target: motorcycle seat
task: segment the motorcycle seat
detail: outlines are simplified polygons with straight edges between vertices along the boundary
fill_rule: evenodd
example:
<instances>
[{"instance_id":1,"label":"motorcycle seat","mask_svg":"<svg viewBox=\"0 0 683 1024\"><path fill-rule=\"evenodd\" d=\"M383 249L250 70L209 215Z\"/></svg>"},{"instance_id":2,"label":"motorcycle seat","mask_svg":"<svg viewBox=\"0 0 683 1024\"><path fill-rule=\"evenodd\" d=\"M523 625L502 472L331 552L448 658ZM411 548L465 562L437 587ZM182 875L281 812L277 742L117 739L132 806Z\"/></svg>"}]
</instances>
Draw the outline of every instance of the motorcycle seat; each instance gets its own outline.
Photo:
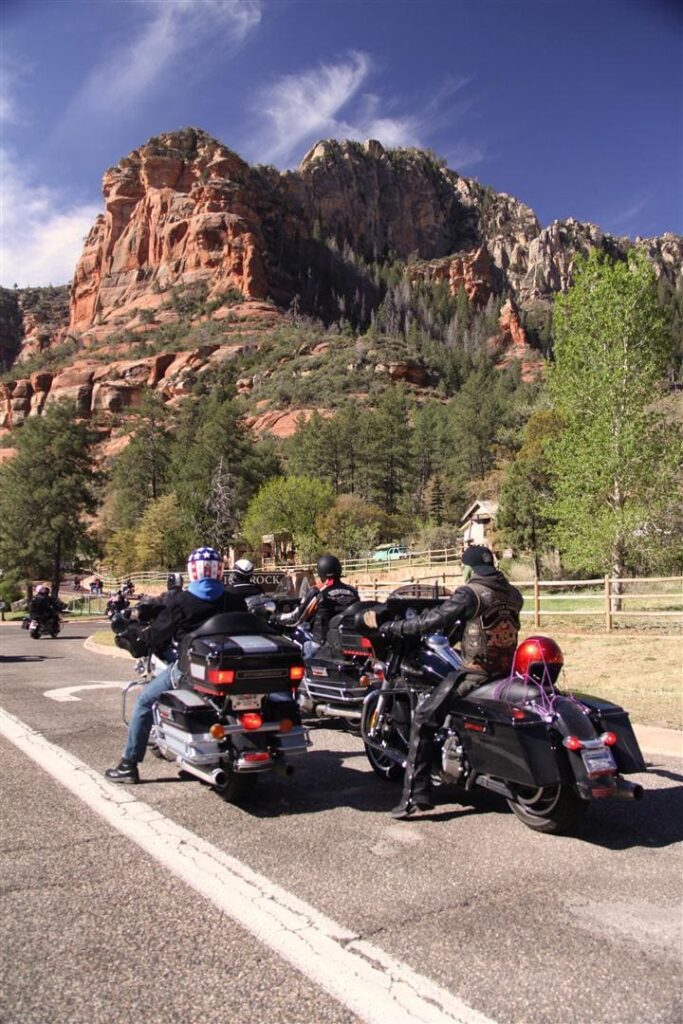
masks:
<instances>
[{"instance_id":1,"label":"motorcycle seat","mask_svg":"<svg viewBox=\"0 0 683 1024\"><path fill-rule=\"evenodd\" d=\"M544 690L533 681L515 677L511 678L507 677L490 681L476 688L462 698L467 701L476 702L483 699L488 700L494 700L517 704L540 699L544 694Z\"/></svg>"}]
</instances>

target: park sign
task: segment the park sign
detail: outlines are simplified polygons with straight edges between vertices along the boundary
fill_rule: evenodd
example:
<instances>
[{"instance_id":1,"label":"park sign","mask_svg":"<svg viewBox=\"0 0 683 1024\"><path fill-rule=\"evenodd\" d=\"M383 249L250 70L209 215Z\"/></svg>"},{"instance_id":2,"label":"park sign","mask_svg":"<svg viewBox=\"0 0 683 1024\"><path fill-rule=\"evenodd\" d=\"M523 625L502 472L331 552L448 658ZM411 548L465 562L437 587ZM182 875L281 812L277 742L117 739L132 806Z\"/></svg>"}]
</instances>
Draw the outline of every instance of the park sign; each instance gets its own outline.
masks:
<instances>
[{"instance_id":1,"label":"park sign","mask_svg":"<svg viewBox=\"0 0 683 1024\"><path fill-rule=\"evenodd\" d=\"M259 585L267 593L272 593L276 591L288 591L290 587L289 575L285 572L279 571L255 571L252 578L254 583Z\"/></svg>"}]
</instances>

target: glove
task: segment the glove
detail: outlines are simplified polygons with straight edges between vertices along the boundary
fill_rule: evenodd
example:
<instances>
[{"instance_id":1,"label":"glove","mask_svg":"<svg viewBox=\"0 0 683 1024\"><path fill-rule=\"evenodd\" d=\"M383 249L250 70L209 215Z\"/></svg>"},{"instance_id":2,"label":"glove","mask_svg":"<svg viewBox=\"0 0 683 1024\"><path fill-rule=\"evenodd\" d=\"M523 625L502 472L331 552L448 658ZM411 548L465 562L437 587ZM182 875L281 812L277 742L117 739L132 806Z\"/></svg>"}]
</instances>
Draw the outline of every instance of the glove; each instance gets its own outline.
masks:
<instances>
[{"instance_id":1,"label":"glove","mask_svg":"<svg viewBox=\"0 0 683 1024\"><path fill-rule=\"evenodd\" d=\"M403 623L402 619L397 621L390 621L385 623L380 627L379 634L384 640L403 636Z\"/></svg>"}]
</instances>

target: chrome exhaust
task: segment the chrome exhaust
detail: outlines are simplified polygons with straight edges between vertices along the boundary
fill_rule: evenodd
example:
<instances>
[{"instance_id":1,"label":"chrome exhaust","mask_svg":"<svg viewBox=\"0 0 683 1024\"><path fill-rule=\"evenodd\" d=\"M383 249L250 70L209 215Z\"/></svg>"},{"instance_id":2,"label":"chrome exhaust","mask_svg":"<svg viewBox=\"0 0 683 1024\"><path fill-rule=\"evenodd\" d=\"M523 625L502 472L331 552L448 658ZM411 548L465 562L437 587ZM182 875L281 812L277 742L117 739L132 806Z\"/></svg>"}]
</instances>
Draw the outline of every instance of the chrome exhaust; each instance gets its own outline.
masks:
<instances>
[{"instance_id":1,"label":"chrome exhaust","mask_svg":"<svg viewBox=\"0 0 683 1024\"><path fill-rule=\"evenodd\" d=\"M617 778L616 783L616 789L614 795L616 798L628 800L638 800L642 799L644 792L643 787L639 784L632 783L621 778Z\"/></svg>"},{"instance_id":2,"label":"chrome exhaust","mask_svg":"<svg viewBox=\"0 0 683 1024\"><path fill-rule=\"evenodd\" d=\"M193 775L203 781L220 789L225 787L228 782L228 777L224 770L220 768L211 769L207 767L195 765L188 761L178 757L177 761L179 768Z\"/></svg>"},{"instance_id":3,"label":"chrome exhaust","mask_svg":"<svg viewBox=\"0 0 683 1024\"><path fill-rule=\"evenodd\" d=\"M315 705L315 713L318 718L325 718L329 717L336 718L343 718L354 722L359 723L361 719L361 710L356 711L347 709L333 707L326 704Z\"/></svg>"}]
</instances>

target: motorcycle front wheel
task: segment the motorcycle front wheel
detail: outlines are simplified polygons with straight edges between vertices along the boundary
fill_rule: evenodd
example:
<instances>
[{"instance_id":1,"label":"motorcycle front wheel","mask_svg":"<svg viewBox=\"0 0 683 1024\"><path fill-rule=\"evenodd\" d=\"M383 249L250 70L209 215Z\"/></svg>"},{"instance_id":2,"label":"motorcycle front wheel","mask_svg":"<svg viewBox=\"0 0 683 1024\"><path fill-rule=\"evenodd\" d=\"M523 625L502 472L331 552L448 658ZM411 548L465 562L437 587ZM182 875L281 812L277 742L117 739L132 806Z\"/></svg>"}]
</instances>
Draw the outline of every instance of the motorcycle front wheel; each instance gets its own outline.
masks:
<instances>
[{"instance_id":1,"label":"motorcycle front wheel","mask_svg":"<svg viewBox=\"0 0 683 1024\"><path fill-rule=\"evenodd\" d=\"M30 636L34 639L39 639L41 635L39 629L32 629L28 632L30 632Z\"/></svg>"},{"instance_id":2,"label":"motorcycle front wheel","mask_svg":"<svg viewBox=\"0 0 683 1024\"><path fill-rule=\"evenodd\" d=\"M515 798L507 800L510 809L525 825L533 830L548 834L575 834L579 831L582 819L588 807L588 802L580 798L572 788L560 783L543 787L515 787Z\"/></svg>"},{"instance_id":3,"label":"motorcycle front wheel","mask_svg":"<svg viewBox=\"0 0 683 1024\"><path fill-rule=\"evenodd\" d=\"M376 692L367 698L363 711L360 731L363 738L367 758L374 772L383 780L395 782L402 780L404 773L404 768L394 759L383 753L364 740L367 732L373 725L373 717L376 713L376 707L380 692ZM402 738L395 730L389 730L389 736L382 737L389 740L389 745L402 749L404 745Z\"/></svg>"}]
</instances>

